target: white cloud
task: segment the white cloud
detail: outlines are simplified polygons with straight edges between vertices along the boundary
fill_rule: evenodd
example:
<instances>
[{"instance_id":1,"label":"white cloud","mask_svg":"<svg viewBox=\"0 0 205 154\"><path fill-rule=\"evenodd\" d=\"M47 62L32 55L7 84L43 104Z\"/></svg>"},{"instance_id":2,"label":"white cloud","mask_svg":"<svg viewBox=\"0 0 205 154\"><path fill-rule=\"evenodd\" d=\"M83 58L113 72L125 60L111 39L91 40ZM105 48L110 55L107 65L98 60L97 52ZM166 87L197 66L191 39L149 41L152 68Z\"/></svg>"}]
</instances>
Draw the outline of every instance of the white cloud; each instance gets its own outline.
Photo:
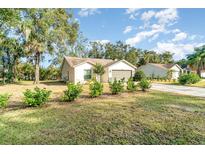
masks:
<instances>
[{"instance_id":1,"label":"white cloud","mask_svg":"<svg viewBox=\"0 0 205 154\"><path fill-rule=\"evenodd\" d=\"M178 14L177 9L164 9L160 11L155 14L155 18L158 19L158 23L162 24L166 24L170 22L176 21L178 18Z\"/></svg>"},{"instance_id":2,"label":"white cloud","mask_svg":"<svg viewBox=\"0 0 205 154\"><path fill-rule=\"evenodd\" d=\"M165 51L169 51L174 54L174 59L177 60L181 59L186 57L187 54L190 54L194 52L194 48L197 47L198 47L204 44L205 43L198 43L188 44L190 43L185 44L181 44L169 43L170 42L166 43L158 42L157 45L157 47L152 50L154 50L159 53L161 53Z\"/></svg>"},{"instance_id":3,"label":"white cloud","mask_svg":"<svg viewBox=\"0 0 205 154\"><path fill-rule=\"evenodd\" d=\"M155 40L159 37L159 33L155 34L154 36L147 41L151 42Z\"/></svg>"},{"instance_id":4,"label":"white cloud","mask_svg":"<svg viewBox=\"0 0 205 154\"><path fill-rule=\"evenodd\" d=\"M150 11L144 12L141 16L141 20L146 21L150 20L155 14L155 12L151 10Z\"/></svg>"},{"instance_id":5,"label":"white cloud","mask_svg":"<svg viewBox=\"0 0 205 154\"><path fill-rule=\"evenodd\" d=\"M134 13L140 9L138 8L129 8L127 9L126 10L126 14L130 14Z\"/></svg>"},{"instance_id":6,"label":"white cloud","mask_svg":"<svg viewBox=\"0 0 205 154\"><path fill-rule=\"evenodd\" d=\"M126 42L126 43L131 45L135 45L146 39L148 39L149 42L154 40L158 38L160 33L164 33L168 34L169 33L174 33L166 29L168 28L168 27L176 23L178 18L178 14L177 9L163 9L159 11L156 11L150 10L143 13L142 12L141 19L143 22L144 20L144 25L138 27L142 30L144 29L148 29L149 30L145 30L138 33L133 37L127 39ZM174 40L181 40L188 36L185 36L179 33L179 37L178 34ZM132 14L136 12L136 10L127 10L127 13ZM175 33L179 32L179 30L175 29ZM156 20L150 20L154 18Z\"/></svg>"},{"instance_id":7,"label":"white cloud","mask_svg":"<svg viewBox=\"0 0 205 154\"><path fill-rule=\"evenodd\" d=\"M110 40L94 40L90 42L98 42L102 44L106 44L110 42Z\"/></svg>"},{"instance_id":8,"label":"white cloud","mask_svg":"<svg viewBox=\"0 0 205 154\"><path fill-rule=\"evenodd\" d=\"M188 35L186 33L182 32L175 34L175 37L171 40L175 42L177 41L181 41L187 38Z\"/></svg>"},{"instance_id":9,"label":"white cloud","mask_svg":"<svg viewBox=\"0 0 205 154\"><path fill-rule=\"evenodd\" d=\"M128 33L132 31L132 26L127 26L124 30L123 32L124 34Z\"/></svg>"},{"instance_id":10,"label":"white cloud","mask_svg":"<svg viewBox=\"0 0 205 154\"><path fill-rule=\"evenodd\" d=\"M172 33L177 33L182 32L178 29L174 29L173 31L172 29Z\"/></svg>"},{"instance_id":11,"label":"white cloud","mask_svg":"<svg viewBox=\"0 0 205 154\"><path fill-rule=\"evenodd\" d=\"M98 14L101 12L97 9L92 9L84 8L82 9L78 12L79 16L84 17L90 16L91 15Z\"/></svg>"},{"instance_id":12,"label":"white cloud","mask_svg":"<svg viewBox=\"0 0 205 154\"><path fill-rule=\"evenodd\" d=\"M132 46L133 46L141 42L141 41L146 39L149 38L154 37L152 36L159 37L154 35L158 35L156 34L160 33L165 31L164 26L157 26L159 27L155 27L149 31L144 31L137 33L134 37L130 38L129 37L126 41L126 43L131 45Z\"/></svg>"},{"instance_id":13,"label":"white cloud","mask_svg":"<svg viewBox=\"0 0 205 154\"><path fill-rule=\"evenodd\" d=\"M177 9L164 9L162 10L161 10L157 12L156 12L152 10L147 11L143 13L142 12L141 19L142 20L145 22L146 25L148 21L149 23L152 18L156 19L158 24L162 25L171 26L176 23L176 22L178 18L178 14Z\"/></svg>"},{"instance_id":14,"label":"white cloud","mask_svg":"<svg viewBox=\"0 0 205 154\"><path fill-rule=\"evenodd\" d=\"M129 17L129 19L135 20L136 18L139 14L139 12L137 12L141 9L137 8L128 8L130 9L126 9L126 14L127 14L131 15Z\"/></svg>"}]
</instances>

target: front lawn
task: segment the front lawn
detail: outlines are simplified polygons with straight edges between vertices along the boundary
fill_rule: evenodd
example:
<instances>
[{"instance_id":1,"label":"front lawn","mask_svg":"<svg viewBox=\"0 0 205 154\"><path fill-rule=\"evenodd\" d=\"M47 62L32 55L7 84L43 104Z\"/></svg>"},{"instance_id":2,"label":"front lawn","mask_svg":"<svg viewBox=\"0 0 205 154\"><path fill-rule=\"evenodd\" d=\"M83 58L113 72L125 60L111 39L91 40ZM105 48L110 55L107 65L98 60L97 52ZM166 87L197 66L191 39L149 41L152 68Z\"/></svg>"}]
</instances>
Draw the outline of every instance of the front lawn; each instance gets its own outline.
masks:
<instances>
[{"instance_id":1,"label":"front lawn","mask_svg":"<svg viewBox=\"0 0 205 154\"><path fill-rule=\"evenodd\" d=\"M22 95L20 93L27 88L32 88L35 86L29 84L23 85L12 85L0 86L0 93L7 92L13 92L10 106L4 110L0 109L0 144L205 144L205 100L200 98L185 96L174 94L155 91L145 92L138 91L135 93L125 93L116 96L110 95L107 84L105 87L105 95L93 99L88 96L88 85L84 86L84 92L81 97L74 102L70 103L63 103L59 101L59 97L64 89L66 88L65 85L49 84L44 83L39 86L41 87L45 87L54 91L48 104L47 104L42 107L32 108L28 108L22 105L21 102Z\"/></svg>"}]
</instances>

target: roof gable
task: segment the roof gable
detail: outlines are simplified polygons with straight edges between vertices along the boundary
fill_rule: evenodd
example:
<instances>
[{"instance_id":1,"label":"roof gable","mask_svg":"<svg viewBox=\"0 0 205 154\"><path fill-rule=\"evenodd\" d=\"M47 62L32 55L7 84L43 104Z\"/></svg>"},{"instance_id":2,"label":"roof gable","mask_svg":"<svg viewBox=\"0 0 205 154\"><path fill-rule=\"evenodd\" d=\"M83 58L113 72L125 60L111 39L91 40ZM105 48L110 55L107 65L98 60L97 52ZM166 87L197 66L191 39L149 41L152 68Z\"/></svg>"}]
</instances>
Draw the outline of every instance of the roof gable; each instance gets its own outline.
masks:
<instances>
[{"instance_id":1,"label":"roof gable","mask_svg":"<svg viewBox=\"0 0 205 154\"><path fill-rule=\"evenodd\" d=\"M124 60L114 61L111 63L105 66L107 67L115 64L119 62L123 62L132 67L135 69L137 68L137 67L127 61L123 59Z\"/></svg>"}]
</instances>

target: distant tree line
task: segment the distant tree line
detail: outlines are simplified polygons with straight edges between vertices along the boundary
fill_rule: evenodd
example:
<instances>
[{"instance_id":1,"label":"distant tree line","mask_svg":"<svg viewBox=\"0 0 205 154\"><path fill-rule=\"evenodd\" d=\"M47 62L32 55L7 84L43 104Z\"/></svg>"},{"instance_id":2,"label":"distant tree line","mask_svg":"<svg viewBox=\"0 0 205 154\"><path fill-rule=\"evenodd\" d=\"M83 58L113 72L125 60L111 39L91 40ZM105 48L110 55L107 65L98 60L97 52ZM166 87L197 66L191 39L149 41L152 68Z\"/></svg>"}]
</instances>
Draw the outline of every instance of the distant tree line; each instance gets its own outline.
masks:
<instances>
[{"instance_id":1,"label":"distant tree line","mask_svg":"<svg viewBox=\"0 0 205 154\"><path fill-rule=\"evenodd\" d=\"M83 56L81 57L98 58L111 59L115 60L116 59L121 60L119 59L124 59L136 66L140 66L145 64L148 63L163 63L165 64L174 62L173 58L173 54L171 52L167 51L161 52L163 53L158 53L154 51L150 50L145 50L136 48L122 42L122 41L118 41L115 43L110 43L92 42L89 43L90 48L87 52L80 56Z\"/></svg>"}]
</instances>

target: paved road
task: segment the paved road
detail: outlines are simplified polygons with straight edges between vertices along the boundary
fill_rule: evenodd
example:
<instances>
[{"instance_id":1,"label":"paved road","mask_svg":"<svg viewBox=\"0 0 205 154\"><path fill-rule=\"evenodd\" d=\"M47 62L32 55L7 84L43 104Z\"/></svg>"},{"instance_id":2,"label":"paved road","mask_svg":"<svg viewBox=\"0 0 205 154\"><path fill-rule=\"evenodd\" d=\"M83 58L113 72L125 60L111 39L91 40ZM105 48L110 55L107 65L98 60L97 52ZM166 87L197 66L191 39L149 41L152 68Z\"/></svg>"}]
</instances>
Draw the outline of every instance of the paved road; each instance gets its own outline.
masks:
<instances>
[{"instance_id":1,"label":"paved road","mask_svg":"<svg viewBox=\"0 0 205 154\"><path fill-rule=\"evenodd\" d=\"M188 95L192 96L205 97L205 88L192 87L184 86L174 85L170 85L162 84L154 83L153 82L152 87L151 89L156 90L167 92L171 92L176 93Z\"/></svg>"}]
</instances>

